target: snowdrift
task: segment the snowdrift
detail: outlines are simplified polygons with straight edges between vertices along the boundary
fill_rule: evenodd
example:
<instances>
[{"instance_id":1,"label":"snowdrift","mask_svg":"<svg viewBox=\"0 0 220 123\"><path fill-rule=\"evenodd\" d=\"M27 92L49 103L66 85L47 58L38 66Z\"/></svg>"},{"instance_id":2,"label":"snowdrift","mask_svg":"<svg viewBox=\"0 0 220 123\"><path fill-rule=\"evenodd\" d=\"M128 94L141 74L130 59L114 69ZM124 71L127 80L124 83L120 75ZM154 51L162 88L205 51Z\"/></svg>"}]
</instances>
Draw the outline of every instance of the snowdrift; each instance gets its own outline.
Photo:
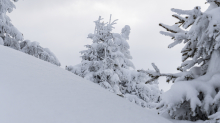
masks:
<instances>
[{"instance_id":1,"label":"snowdrift","mask_svg":"<svg viewBox=\"0 0 220 123\"><path fill-rule=\"evenodd\" d=\"M147 123L169 123L171 122L161 117L149 110L140 107L133 103L131 103L124 99L108 91L93 83L79 77L54 65L13 49L6 47L0 45L0 56L1 60L0 65L0 123Z\"/></svg>"}]
</instances>

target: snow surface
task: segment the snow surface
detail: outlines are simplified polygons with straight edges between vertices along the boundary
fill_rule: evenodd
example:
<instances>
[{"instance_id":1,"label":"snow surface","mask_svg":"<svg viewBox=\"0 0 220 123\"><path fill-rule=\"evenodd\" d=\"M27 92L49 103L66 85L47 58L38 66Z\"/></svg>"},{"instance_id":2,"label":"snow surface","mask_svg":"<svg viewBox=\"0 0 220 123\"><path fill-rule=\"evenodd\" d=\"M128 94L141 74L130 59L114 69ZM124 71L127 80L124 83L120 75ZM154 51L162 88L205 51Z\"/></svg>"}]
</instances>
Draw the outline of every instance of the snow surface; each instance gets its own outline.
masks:
<instances>
[{"instance_id":1,"label":"snow surface","mask_svg":"<svg viewBox=\"0 0 220 123\"><path fill-rule=\"evenodd\" d=\"M0 123L171 123L171 122L151 111L143 108L120 97L100 87L100 86L75 75L54 65L10 48L6 47L0 45L0 56L1 60L0 65Z\"/></svg>"},{"instance_id":2,"label":"snow surface","mask_svg":"<svg viewBox=\"0 0 220 123\"><path fill-rule=\"evenodd\" d=\"M2 38L0 36L0 45L4 45L4 42Z\"/></svg>"}]
</instances>

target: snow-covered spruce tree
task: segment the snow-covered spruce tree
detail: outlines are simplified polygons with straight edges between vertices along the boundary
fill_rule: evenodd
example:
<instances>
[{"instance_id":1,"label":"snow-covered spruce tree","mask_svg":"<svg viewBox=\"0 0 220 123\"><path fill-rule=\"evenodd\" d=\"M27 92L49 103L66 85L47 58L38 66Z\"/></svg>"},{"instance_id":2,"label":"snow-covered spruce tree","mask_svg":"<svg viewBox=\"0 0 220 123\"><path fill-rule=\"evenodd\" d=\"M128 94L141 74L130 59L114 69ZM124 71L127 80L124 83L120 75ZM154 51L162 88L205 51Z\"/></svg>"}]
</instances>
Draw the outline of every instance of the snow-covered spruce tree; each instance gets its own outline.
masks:
<instances>
[{"instance_id":1,"label":"snow-covered spruce tree","mask_svg":"<svg viewBox=\"0 0 220 123\"><path fill-rule=\"evenodd\" d=\"M30 55L35 56L35 57L51 63L56 65L59 66L61 65L59 61L56 57L48 48L44 48L39 45L39 43L34 41L35 42L28 41L30 40L24 40L26 41L22 41L20 44L21 51Z\"/></svg>"},{"instance_id":2,"label":"snow-covered spruce tree","mask_svg":"<svg viewBox=\"0 0 220 123\"><path fill-rule=\"evenodd\" d=\"M0 3L0 42L2 42L3 41L5 46L8 46L14 49L19 50L20 48L19 42L17 41L21 41L23 40L23 36L22 33L19 32L12 24L10 18L6 15L7 11L8 13L12 12L15 7L15 4L14 6L13 2L17 2L19 0L1 0Z\"/></svg>"},{"instance_id":3,"label":"snow-covered spruce tree","mask_svg":"<svg viewBox=\"0 0 220 123\"><path fill-rule=\"evenodd\" d=\"M14 8L16 8L13 2L17 2L19 0L0 0L0 45L2 45L10 47L17 50L21 50L21 51L34 56L43 60L47 61L56 65L60 66L60 63L56 57L49 49L41 47L38 42L33 42L27 41L29 40L23 41L23 40L23 34L18 31L17 28L15 28L11 22L10 18L6 15L7 12L10 13L12 12ZM22 41L24 42L19 43L19 41Z\"/></svg>"},{"instance_id":4,"label":"snow-covered spruce tree","mask_svg":"<svg viewBox=\"0 0 220 123\"><path fill-rule=\"evenodd\" d=\"M219 93L220 85L220 20L220 0L206 0L211 5L205 12L201 12L200 7L196 7L192 10L170 9L177 14L172 15L180 21L173 26L169 26L164 24L158 24L167 30L167 32L161 31L161 34L171 37L175 41L169 45L169 49L170 48L180 43L185 42L185 47L181 50L182 56L182 65L177 69L182 72L175 74L164 74L160 73L159 69L153 64L156 72L150 71L146 71L142 70L142 72L147 73L153 78L147 82L149 82L157 79L161 76L167 76L167 81L171 80L175 82L169 91L165 92L161 97L162 100L158 106L160 113L167 112L171 117L176 119L191 120L193 121L198 120L209 120L207 119L220 120L220 91ZM179 16L181 15L187 15L185 16Z\"/></svg>"},{"instance_id":5,"label":"snow-covered spruce tree","mask_svg":"<svg viewBox=\"0 0 220 123\"><path fill-rule=\"evenodd\" d=\"M67 66L66 69L86 79L94 82L109 90L138 104L144 107L154 107L153 103L158 101L160 93L157 84L153 83L145 85L147 78L146 74L140 73L129 68L134 68L134 64L129 60L132 59L129 49L130 47L127 41L125 41L129 39L130 27L127 25L122 29L121 34L117 33L112 33L113 26L117 20L111 22L111 17L108 23L101 22L103 18L99 17L99 18L95 23L95 29L94 34L89 34L88 37L94 41L91 45L86 45L87 50L81 51L82 56L82 62L75 66Z\"/></svg>"}]
</instances>

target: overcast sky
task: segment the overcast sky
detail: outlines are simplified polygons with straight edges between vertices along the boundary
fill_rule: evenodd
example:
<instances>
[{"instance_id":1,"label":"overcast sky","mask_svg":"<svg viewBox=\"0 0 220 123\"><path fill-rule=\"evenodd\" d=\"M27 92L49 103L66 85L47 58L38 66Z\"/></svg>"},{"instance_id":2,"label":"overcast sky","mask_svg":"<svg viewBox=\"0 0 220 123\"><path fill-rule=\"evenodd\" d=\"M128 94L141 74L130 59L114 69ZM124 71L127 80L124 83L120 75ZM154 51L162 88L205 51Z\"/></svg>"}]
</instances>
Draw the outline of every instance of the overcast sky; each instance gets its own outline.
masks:
<instances>
[{"instance_id":1,"label":"overcast sky","mask_svg":"<svg viewBox=\"0 0 220 123\"><path fill-rule=\"evenodd\" d=\"M60 61L63 69L67 65L75 65L81 62L79 51L87 49L83 46L92 43L92 40L86 38L89 33L93 33L95 25L93 21L97 20L99 16L103 17L106 23L109 19L110 14L112 14L112 20L119 19L113 32L120 33L121 29L126 25L130 25L131 29L129 44L130 44L130 52L133 57L132 61L137 69L153 69L150 64L153 62L158 66L161 72L166 73L172 73L177 72L176 69L181 63L181 50L184 45L179 45L171 49L166 48L174 41L169 38L159 34L159 31L164 30L157 25L161 22L165 24L172 25L178 21L171 16L173 13L169 10L172 8L176 8L190 10L197 6L201 6L203 11L209 6L205 4L206 0L19 0L16 4L16 8L12 13L8 14L10 17L14 26L18 28L18 30L24 34L24 39L28 39L32 41L38 41L42 47L49 48L57 57ZM160 88L166 91L169 89L171 84L167 84L164 77L160 81Z\"/></svg>"}]
</instances>

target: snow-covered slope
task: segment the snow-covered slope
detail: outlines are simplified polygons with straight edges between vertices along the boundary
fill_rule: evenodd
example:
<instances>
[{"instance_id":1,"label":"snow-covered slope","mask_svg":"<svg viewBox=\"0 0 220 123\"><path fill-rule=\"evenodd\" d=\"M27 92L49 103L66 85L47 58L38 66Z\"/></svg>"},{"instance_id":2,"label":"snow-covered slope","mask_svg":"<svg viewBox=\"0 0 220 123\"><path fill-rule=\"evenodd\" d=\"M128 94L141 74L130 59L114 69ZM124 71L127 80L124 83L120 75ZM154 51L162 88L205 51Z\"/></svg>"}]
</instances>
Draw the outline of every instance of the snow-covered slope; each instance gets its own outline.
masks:
<instances>
[{"instance_id":1,"label":"snow-covered slope","mask_svg":"<svg viewBox=\"0 0 220 123\"><path fill-rule=\"evenodd\" d=\"M108 91L93 83L79 77L54 65L23 53L0 45L0 119L0 123L169 123L171 122L146 109L140 107Z\"/></svg>"}]
</instances>

